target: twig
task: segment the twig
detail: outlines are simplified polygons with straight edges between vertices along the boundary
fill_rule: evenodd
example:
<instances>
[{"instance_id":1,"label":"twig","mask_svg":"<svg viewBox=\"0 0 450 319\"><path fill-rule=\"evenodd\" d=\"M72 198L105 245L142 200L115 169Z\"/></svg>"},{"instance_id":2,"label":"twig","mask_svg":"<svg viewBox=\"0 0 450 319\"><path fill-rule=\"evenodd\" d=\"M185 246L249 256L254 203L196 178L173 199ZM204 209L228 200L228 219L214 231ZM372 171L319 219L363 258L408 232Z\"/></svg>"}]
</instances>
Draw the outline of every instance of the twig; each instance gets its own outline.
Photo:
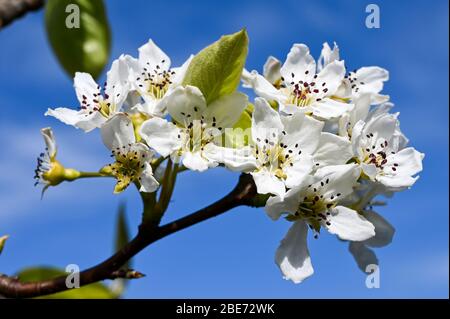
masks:
<instances>
[{"instance_id":1,"label":"twig","mask_svg":"<svg viewBox=\"0 0 450 319\"><path fill-rule=\"evenodd\" d=\"M144 223L140 225L138 233L134 239L133 239L114 255L101 263L93 267L80 272L80 285L82 286L107 279L114 278L114 274L131 258L151 244L162 238L228 211L238 206L245 205L252 205L252 200L256 193L256 187L251 176L246 174L242 174L239 179L238 183L232 191L221 199L210 205L193 213L168 224L161 226L157 226L151 223ZM46 295L64 291L69 289L66 285L66 277L64 276L49 280L37 282L21 282L16 278L3 275L0 278L0 295L11 298L28 298Z\"/></svg>"},{"instance_id":2,"label":"twig","mask_svg":"<svg viewBox=\"0 0 450 319\"><path fill-rule=\"evenodd\" d=\"M27 13L33 11L40 9L44 4L44 0L0 0L0 29L4 28L7 25L11 23L15 20L21 17Z\"/></svg>"}]
</instances>

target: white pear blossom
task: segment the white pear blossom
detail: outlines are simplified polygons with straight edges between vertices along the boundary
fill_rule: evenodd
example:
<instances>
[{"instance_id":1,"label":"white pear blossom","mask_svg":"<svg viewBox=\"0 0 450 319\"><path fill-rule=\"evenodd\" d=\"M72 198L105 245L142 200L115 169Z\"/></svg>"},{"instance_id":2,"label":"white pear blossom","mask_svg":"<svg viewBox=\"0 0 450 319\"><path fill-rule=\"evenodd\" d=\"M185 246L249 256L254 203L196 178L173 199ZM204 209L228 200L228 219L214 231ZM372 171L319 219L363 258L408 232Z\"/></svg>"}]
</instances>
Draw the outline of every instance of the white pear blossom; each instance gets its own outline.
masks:
<instances>
[{"instance_id":1,"label":"white pear blossom","mask_svg":"<svg viewBox=\"0 0 450 319\"><path fill-rule=\"evenodd\" d=\"M269 100L274 100L278 102L280 110L287 113L293 113L299 111L304 113L311 114L321 119L330 119L339 117L345 112L352 108L352 104L346 103L334 98L335 93L343 81L345 74L345 67L343 61L334 61L330 63L317 73L315 59L310 55L309 48L303 44L294 44L289 53L285 62L279 71L281 75L280 79L280 83L271 83L276 76L274 76L268 79L254 72L244 75L244 81L253 88L256 94ZM276 69L270 74L277 74Z\"/></svg>"},{"instance_id":2,"label":"white pear blossom","mask_svg":"<svg viewBox=\"0 0 450 319\"><path fill-rule=\"evenodd\" d=\"M151 39L148 42L139 48L139 55L138 60L127 55L127 61L131 71L131 80L133 88L138 92L145 102L138 104L138 110L151 116L156 116L163 117L167 112L167 104L165 100L176 87L181 85L188 67L193 57L192 55L184 62L182 66L175 68L171 68L171 60Z\"/></svg>"},{"instance_id":3,"label":"white pear blossom","mask_svg":"<svg viewBox=\"0 0 450 319\"><path fill-rule=\"evenodd\" d=\"M237 92L221 97L208 105L201 91L196 86L176 87L167 98L167 105L168 111L174 123L169 122L165 119L154 117L144 122L141 127L140 134L147 144L164 157L169 156L176 162L182 161L183 165L192 170L201 171L217 166L217 162L210 153L209 145L220 140L226 128L232 128L237 121L248 103L247 96Z\"/></svg>"},{"instance_id":4,"label":"white pear blossom","mask_svg":"<svg viewBox=\"0 0 450 319\"><path fill-rule=\"evenodd\" d=\"M125 57L123 56L113 62L111 68L107 74L107 81L103 87L97 84L90 74L77 72L74 78L74 85L77 97L80 103L79 111L62 107L54 109L48 109L45 115L53 116L66 124L79 128L87 132L100 127L111 117L115 114L120 111L123 103L127 97L129 88L128 75L128 68Z\"/></svg>"},{"instance_id":5,"label":"white pear blossom","mask_svg":"<svg viewBox=\"0 0 450 319\"><path fill-rule=\"evenodd\" d=\"M392 190L401 190L412 186L419 177L413 177L422 170L422 161L424 154L417 151L411 147L405 147L408 141L404 135L399 131L398 114L382 113L370 117L368 121L358 121L353 128L352 141L354 153L356 157L356 161L360 164L364 173L369 179L380 183Z\"/></svg>"},{"instance_id":6,"label":"white pear blossom","mask_svg":"<svg viewBox=\"0 0 450 319\"><path fill-rule=\"evenodd\" d=\"M380 94L383 88L384 84L389 78L389 72L386 70L377 66L368 66L353 70L346 75L336 94L341 98L347 98L353 101L358 98L363 94L369 94L371 103L374 104L379 104L389 100L389 96ZM324 43L320 58L319 59L319 70L323 69L329 64L333 63L340 60L339 49L335 42L332 50L328 44L329 43Z\"/></svg>"},{"instance_id":7,"label":"white pear blossom","mask_svg":"<svg viewBox=\"0 0 450 319\"><path fill-rule=\"evenodd\" d=\"M258 193L265 194L276 194L282 198L285 194L286 188L290 188L300 185L306 176L314 169L325 165L346 163L352 156L351 145L348 140L329 133L322 133L323 123L300 112L284 116L272 109L266 100L262 98L255 98L255 107L252 118L252 141L249 146L238 149L214 146L210 146L210 151L216 159L231 169L251 173L256 184Z\"/></svg>"},{"instance_id":8,"label":"white pear blossom","mask_svg":"<svg viewBox=\"0 0 450 319\"><path fill-rule=\"evenodd\" d=\"M282 272L285 279L289 279L298 284L313 274L313 269L307 246L307 237L308 225L317 235L323 227L343 240L360 241L367 240L375 235L374 226L356 211L344 206L340 205L341 200L352 193L360 173L358 166L354 164L328 166L318 170L315 175L306 180L299 186L289 190L284 198L277 196L269 198L266 204L266 211L271 218L277 220L282 214L287 213L286 219L294 223L293 224L277 250L275 260Z\"/></svg>"},{"instance_id":9,"label":"white pear blossom","mask_svg":"<svg viewBox=\"0 0 450 319\"><path fill-rule=\"evenodd\" d=\"M107 121L102 128L101 133L104 144L111 150L112 154L116 161L106 166L103 171L111 174L117 179L117 183L114 189L114 193L119 193L126 189L130 183L136 182L140 183L140 192L152 192L156 191L159 185L153 174L151 164L150 164L154 154L145 144L136 141L133 125L129 117L123 113L119 113Z\"/></svg>"}]
</instances>

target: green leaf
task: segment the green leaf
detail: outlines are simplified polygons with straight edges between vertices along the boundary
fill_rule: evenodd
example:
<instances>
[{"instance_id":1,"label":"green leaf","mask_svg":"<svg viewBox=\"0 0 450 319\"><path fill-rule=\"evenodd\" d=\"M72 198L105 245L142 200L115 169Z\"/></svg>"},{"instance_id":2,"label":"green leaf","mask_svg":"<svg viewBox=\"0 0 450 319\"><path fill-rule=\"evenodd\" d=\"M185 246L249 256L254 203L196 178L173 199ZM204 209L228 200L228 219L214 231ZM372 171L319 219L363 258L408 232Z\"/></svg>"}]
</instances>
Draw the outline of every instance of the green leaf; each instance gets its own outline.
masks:
<instances>
[{"instance_id":1,"label":"green leaf","mask_svg":"<svg viewBox=\"0 0 450 319\"><path fill-rule=\"evenodd\" d=\"M41 297L41 299L108 299L117 298L117 295L112 292L107 286L101 283L95 283L79 288L70 289L66 291ZM50 279L67 275L67 273L60 269L51 267L31 267L23 270L17 274L21 282L32 282Z\"/></svg>"},{"instance_id":2,"label":"green leaf","mask_svg":"<svg viewBox=\"0 0 450 319\"><path fill-rule=\"evenodd\" d=\"M208 104L220 97L234 92L239 85L248 50L248 37L245 29L233 34L222 36L219 40L202 50L194 57L189 66L183 82L184 85L191 85L199 88L206 98Z\"/></svg>"},{"instance_id":3,"label":"green leaf","mask_svg":"<svg viewBox=\"0 0 450 319\"><path fill-rule=\"evenodd\" d=\"M233 130L225 130L225 146L233 148L240 148L249 144L249 142L251 139L251 116L247 110L244 110L239 119L233 127ZM250 103L248 109L251 105Z\"/></svg>"},{"instance_id":4,"label":"green leaf","mask_svg":"<svg viewBox=\"0 0 450 319\"><path fill-rule=\"evenodd\" d=\"M4 236L0 237L0 254L1 254L4 248L6 241L8 238L8 236Z\"/></svg>"},{"instance_id":5,"label":"green leaf","mask_svg":"<svg viewBox=\"0 0 450 319\"><path fill-rule=\"evenodd\" d=\"M103 0L48 0L45 9L45 20L48 39L60 63L67 73L72 76L77 72L89 72L95 79L99 76L108 61L110 50L110 30L105 11Z\"/></svg>"}]
</instances>

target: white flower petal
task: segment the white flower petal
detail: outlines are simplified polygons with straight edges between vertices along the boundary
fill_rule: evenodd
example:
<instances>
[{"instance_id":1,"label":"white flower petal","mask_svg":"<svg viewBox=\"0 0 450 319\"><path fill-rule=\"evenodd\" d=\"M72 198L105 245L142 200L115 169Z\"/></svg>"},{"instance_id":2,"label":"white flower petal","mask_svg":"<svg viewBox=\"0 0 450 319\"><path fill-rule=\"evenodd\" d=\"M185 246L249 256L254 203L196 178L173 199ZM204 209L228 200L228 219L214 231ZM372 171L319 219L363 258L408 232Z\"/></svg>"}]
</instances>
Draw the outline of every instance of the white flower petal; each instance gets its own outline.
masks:
<instances>
[{"instance_id":1,"label":"white flower petal","mask_svg":"<svg viewBox=\"0 0 450 319\"><path fill-rule=\"evenodd\" d=\"M291 188L302 184L308 174L312 171L313 165L313 158L310 154L302 154L296 157L292 165L287 165L283 170L287 177L285 180L286 187Z\"/></svg>"},{"instance_id":2,"label":"white flower petal","mask_svg":"<svg viewBox=\"0 0 450 319\"><path fill-rule=\"evenodd\" d=\"M378 265L378 259L375 253L363 243L361 242L350 242L349 245L349 250L350 252L353 256L360 270L362 270L365 274L366 272L366 267L369 265Z\"/></svg>"},{"instance_id":3,"label":"white flower petal","mask_svg":"<svg viewBox=\"0 0 450 319\"><path fill-rule=\"evenodd\" d=\"M315 177L321 180L328 180L328 183L324 183L324 185L321 189L323 194L325 198L331 198L331 196L343 198L347 196L353 192L353 188L356 184L356 182L360 175L360 168L355 164L348 164L344 165L332 165L326 166L317 170ZM335 195L340 194L339 197Z\"/></svg>"},{"instance_id":4,"label":"white flower petal","mask_svg":"<svg viewBox=\"0 0 450 319\"><path fill-rule=\"evenodd\" d=\"M227 168L228 168L234 171L249 172L253 170L257 167L255 157L253 156L251 148L247 147L239 148L235 148L221 147L211 143L204 146L204 150L203 150L205 157L214 161L225 164Z\"/></svg>"},{"instance_id":5,"label":"white flower petal","mask_svg":"<svg viewBox=\"0 0 450 319\"><path fill-rule=\"evenodd\" d=\"M280 196L283 199L285 195L286 189L284 182L271 173L265 170L256 172L252 172L251 174L257 187L257 192L260 194L272 194Z\"/></svg>"},{"instance_id":6,"label":"white flower petal","mask_svg":"<svg viewBox=\"0 0 450 319\"><path fill-rule=\"evenodd\" d=\"M140 182L141 183L140 192L147 192L147 193L156 191L159 185L158 181L157 181L153 175L152 168L150 164L151 163L146 162L143 170L140 177L141 177Z\"/></svg>"},{"instance_id":7,"label":"white flower petal","mask_svg":"<svg viewBox=\"0 0 450 319\"><path fill-rule=\"evenodd\" d=\"M359 83L363 82L364 84L359 86L359 92L362 93L367 92L376 94L380 92L383 88L383 82L388 81L389 79L389 72L382 68L375 66L368 67L362 67L356 71L356 76Z\"/></svg>"},{"instance_id":8,"label":"white flower petal","mask_svg":"<svg viewBox=\"0 0 450 319\"><path fill-rule=\"evenodd\" d=\"M313 154L319 144L319 138L324 125L324 123L304 114L300 112L296 112L291 116L282 116L281 118L283 125L283 130L287 133L281 136L282 141L285 145L294 146L297 144L299 149L309 154Z\"/></svg>"},{"instance_id":9,"label":"white flower petal","mask_svg":"<svg viewBox=\"0 0 450 319\"><path fill-rule=\"evenodd\" d=\"M257 96L259 96L264 98L268 100L272 100L281 101L285 99L285 96L278 90L267 80L262 76L260 74L254 73L250 73L250 77L246 78L251 81L252 86Z\"/></svg>"},{"instance_id":10,"label":"white flower petal","mask_svg":"<svg viewBox=\"0 0 450 319\"><path fill-rule=\"evenodd\" d=\"M340 137L334 134L328 133L320 133L320 140L319 145L314 155L314 160L317 166L320 167L328 165L338 165L347 163L348 160L353 157L352 145L350 141L346 138Z\"/></svg>"},{"instance_id":11,"label":"white flower petal","mask_svg":"<svg viewBox=\"0 0 450 319\"><path fill-rule=\"evenodd\" d=\"M182 161L184 166L192 170L202 172L206 170L211 167L217 166L218 165L213 162L211 162L204 158L203 158L201 153L199 152L185 152Z\"/></svg>"},{"instance_id":12,"label":"white flower petal","mask_svg":"<svg viewBox=\"0 0 450 319\"><path fill-rule=\"evenodd\" d=\"M269 56L265 63L263 67L263 75L270 83L274 84L279 81L281 80L281 71L280 73L281 66L281 62L276 58L272 56Z\"/></svg>"},{"instance_id":13,"label":"white flower petal","mask_svg":"<svg viewBox=\"0 0 450 319\"><path fill-rule=\"evenodd\" d=\"M278 138L281 131L283 127L280 117L279 113L274 110L268 103L265 99L261 98L255 98L255 108L252 115L252 137L255 143L262 146L264 143L265 139L278 142ZM275 133L275 137L273 136Z\"/></svg>"},{"instance_id":14,"label":"white flower petal","mask_svg":"<svg viewBox=\"0 0 450 319\"><path fill-rule=\"evenodd\" d=\"M172 80L171 88L172 87L174 87L180 85L183 81L187 70L194 56L195 55L190 55L190 56L181 66L176 68L172 68L171 70L175 72L175 74Z\"/></svg>"},{"instance_id":15,"label":"white flower petal","mask_svg":"<svg viewBox=\"0 0 450 319\"><path fill-rule=\"evenodd\" d=\"M156 69L157 64L160 68L167 71L170 67L171 62L169 57L149 38L149 41L138 49L139 51L139 62L142 66L146 67L146 66L152 70Z\"/></svg>"},{"instance_id":16,"label":"white flower petal","mask_svg":"<svg viewBox=\"0 0 450 319\"><path fill-rule=\"evenodd\" d=\"M285 62L281 68L280 72L284 79L289 82L292 80L296 82L300 80L308 80L312 78L315 74L316 70L316 64L314 58L310 54L309 48L303 44L294 44L287 56L287 58ZM291 75L294 74L294 77Z\"/></svg>"},{"instance_id":17,"label":"white flower petal","mask_svg":"<svg viewBox=\"0 0 450 319\"><path fill-rule=\"evenodd\" d=\"M242 113L247 106L248 102L248 98L245 94L238 92L231 93L233 94L226 95L216 100L209 104L204 113L205 114L205 118L212 122L213 116L216 121L216 128L221 127L222 129L231 128L233 127L240 117Z\"/></svg>"},{"instance_id":18,"label":"white flower petal","mask_svg":"<svg viewBox=\"0 0 450 319\"><path fill-rule=\"evenodd\" d=\"M334 43L333 48L332 50L329 45L327 42L323 43L323 46L320 57L319 56L317 68L319 72L327 65L334 61L339 61L340 58L339 53L339 49L336 43Z\"/></svg>"},{"instance_id":19,"label":"white flower petal","mask_svg":"<svg viewBox=\"0 0 450 319\"><path fill-rule=\"evenodd\" d=\"M101 128L101 133L102 139L105 145L108 149L113 150L117 148L121 148L123 146L127 146L136 142L135 138L133 125L131 120L128 116L123 113L118 113L118 114L109 119Z\"/></svg>"},{"instance_id":20,"label":"white flower petal","mask_svg":"<svg viewBox=\"0 0 450 319\"><path fill-rule=\"evenodd\" d=\"M345 113L353 108L352 104L345 103L328 98L325 98L318 102L314 102L311 106L312 111L314 116L327 120L339 117Z\"/></svg>"},{"instance_id":21,"label":"white flower petal","mask_svg":"<svg viewBox=\"0 0 450 319\"><path fill-rule=\"evenodd\" d=\"M149 146L157 151L161 156L165 157L172 153L181 148L183 139L182 138L180 129L178 128L172 123L164 119L155 117L148 120L144 122L141 126L139 134L146 142Z\"/></svg>"},{"instance_id":22,"label":"white flower petal","mask_svg":"<svg viewBox=\"0 0 450 319\"><path fill-rule=\"evenodd\" d=\"M344 61L333 61L324 67L320 72L315 82L319 84L325 83L328 90L325 95L328 96L334 95L342 82L344 78L345 74L345 70Z\"/></svg>"},{"instance_id":23,"label":"white flower petal","mask_svg":"<svg viewBox=\"0 0 450 319\"><path fill-rule=\"evenodd\" d=\"M165 101L168 111L172 118L181 124L185 126L187 120L190 122L195 119L200 119L206 107L206 102L204 97L200 90L196 87L191 86L181 87L182 86L175 88Z\"/></svg>"},{"instance_id":24,"label":"white flower petal","mask_svg":"<svg viewBox=\"0 0 450 319\"><path fill-rule=\"evenodd\" d=\"M45 115L54 117L66 124L79 128L86 132L89 132L96 128L100 127L107 119L100 114L100 112L94 112L88 115L82 112L66 108L57 108L55 109L48 109Z\"/></svg>"},{"instance_id":25,"label":"white flower petal","mask_svg":"<svg viewBox=\"0 0 450 319\"><path fill-rule=\"evenodd\" d=\"M284 213L295 214L298 208L302 190L301 186L288 190L283 199L279 196L271 196L267 201L265 206L265 210L269 217L273 220L278 220L280 216Z\"/></svg>"},{"instance_id":26,"label":"white flower petal","mask_svg":"<svg viewBox=\"0 0 450 319\"><path fill-rule=\"evenodd\" d=\"M76 93L78 99L80 103L83 101L83 96L86 96L87 100L90 100L95 99L94 94L98 93L98 85L89 73L80 72L76 72L74 78L74 86Z\"/></svg>"},{"instance_id":27,"label":"white flower petal","mask_svg":"<svg viewBox=\"0 0 450 319\"><path fill-rule=\"evenodd\" d=\"M47 151L51 158L55 158L57 149L56 145L56 141L52 130L50 127L48 127L46 128L41 129L41 133L44 139L46 145Z\"/></svg>"},{"instance_id":28,"label":"white flower petal","mask_svg":"<svg viewBox=\"0 0 450 319\"><path fill-rule=\"evenodd\" d=\"M346 207L342 206L337 206L329 211L331 214L327 218L329 225L324 222L321 224L332 234L336 234L341 240L362 241L367 240L375 235L375 228L373 224L368 221L362 216L355 211Z\"/></svg>"},{"instance_id":29,"label":"white flower petal","mask_svg":"<svg viewBox=\"0 0 450 319\"><path fill-rule=\"evenodd\" d=\"M366 219L374 225L375 229L375 236L363 242L364 244L372 247L383 247L391 243L395 232L395 228L385 219L380 215L373 211L365 211L363 214Z\"/></svg>"},{"instance_id":30,"label":"white flower petal","mask_svg":"<svg viewBox=\"0 0 450 319\"><path fill-rule=\"evenodd\" d=\"M112 63L111 69L107 72L107 86L105 92L108 96L109 100L113 102L110 107L111 114L120 111L122 105L128 96L128 92L130 88L130 84L128 80L130 75L129 74L130 72L128 64L127 59L124 55L122 55Z\"/></svg>"},{"instance_id":31,"label":"white flower petal","mask_svg":"<svg viewBox=\"0 0 450 319\"><path fill-rule=\"evenodd\" d=\"M276 252L275 260L284 276L284 279L291 280L295 283L300 283L314 273L307 245L307 237L308 229L306 223L303 221L297 221L292 225L284 239L282 241Z\"/></svg>"}]
</instances>

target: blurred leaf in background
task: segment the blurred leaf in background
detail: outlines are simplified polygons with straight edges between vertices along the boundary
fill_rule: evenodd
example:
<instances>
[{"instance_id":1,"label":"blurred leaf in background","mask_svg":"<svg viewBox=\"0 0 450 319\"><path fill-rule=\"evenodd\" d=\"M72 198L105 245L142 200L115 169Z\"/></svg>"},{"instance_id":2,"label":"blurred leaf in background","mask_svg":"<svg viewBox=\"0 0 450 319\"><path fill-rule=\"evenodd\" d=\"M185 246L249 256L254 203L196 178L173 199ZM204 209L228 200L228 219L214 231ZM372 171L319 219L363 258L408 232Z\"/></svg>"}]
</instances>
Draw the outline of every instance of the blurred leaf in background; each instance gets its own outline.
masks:
<instances>
[{"instance_id":1,"label":"blurred leaf in background","mask_svg":"<svg viewBox=\"0 0 450 319\"><path fill-rule=\"evenodd\" d=\"M117 298L117 295L107 286L102 283L94 283L89 285L78 288L71 289L66 291L41 297L43 299L108 299ZM34 267L30 268L27 268L18 273L19 280L23 282L32 282L50 279L62 276L67 276L68 274L61 269L50 267Z\"/></svg>"},{"instance_id":2,"label":"blurred leaf in background","mask_svg":"<svg viewBox=\"0 0 450 319\"><path fill-rule=\"evenodd\" d=\"M8 236L4 236L0 237L0 254L1 254L4 248L6 241L8 238Z\"/></svg>"},{"instance_id":3,"label":"blurred leaf in background","mask_svg":"<svg viewBox=\"0 0 450 319\"><path fill-rule=\"evenodd\" d=\"M55 54L65 71L72 77L77 71L90 73L94 78L98 78L108 61L110 52L111 40L110 29L106 15L104 3L102 0L48 0L45 9L45 21L48 39Z\"/></svg>"}]
</instances>

